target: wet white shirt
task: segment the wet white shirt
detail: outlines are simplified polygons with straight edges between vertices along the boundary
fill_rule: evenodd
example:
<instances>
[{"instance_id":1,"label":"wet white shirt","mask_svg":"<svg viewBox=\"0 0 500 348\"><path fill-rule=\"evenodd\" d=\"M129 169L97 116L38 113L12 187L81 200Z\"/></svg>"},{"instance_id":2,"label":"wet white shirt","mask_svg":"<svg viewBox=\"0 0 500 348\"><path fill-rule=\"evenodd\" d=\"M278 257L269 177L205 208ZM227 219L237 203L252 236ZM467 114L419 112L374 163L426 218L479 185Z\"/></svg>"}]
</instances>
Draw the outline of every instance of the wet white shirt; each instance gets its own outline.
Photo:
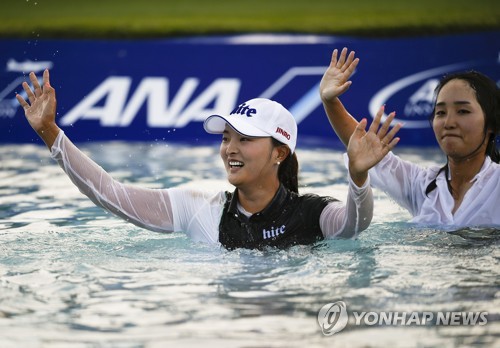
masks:
<instances>
[{"instance_id":1,"label":"wet white shirt","mask_svg":"<svg viewBox=\"0 0 500 348\"><path fill-rule=\"evenodd\" d=\"M218 243L219 225L226 197L224 191L212 191L186 188L150 189L121 183L113 179L108 173L89 158L82 152L60 131L51 149L51 155L59 164L68 176L81 192L90 198L95 204L124 219L136 225L153 231L166 232L183 231L195 241ZM342 237L355 237L362 231L368 227L371 221L373 212L373 196L368 179L362 187L357 187L349 177L349 184L347 202L331 202L323 210L320 217L320 227L325 238Z\"/></svg>"},{"instance_id":2,"label":"wet white shirt","mask_svg":"<svg viewBox=\"0 0 500 348\"><path fill-rule=\"evenodd\" d=\"M473 185L466 193L460 206L453 215L454 200L448 188L444 170L439 174L436 181L437 187L426 196L425 192L427 187L436 177L440 167L423 168L413 163L405 161L390 152L380 163L369 171L370 176L373 187L383 190L401 206L407 209L413 217L411 221L417 223L425 225L438 225L442 227L451 229L465 227L491 227L500 226L500 165L492 161L487 157L480 171L471 181Z\"/></svg>"}]
</instances>

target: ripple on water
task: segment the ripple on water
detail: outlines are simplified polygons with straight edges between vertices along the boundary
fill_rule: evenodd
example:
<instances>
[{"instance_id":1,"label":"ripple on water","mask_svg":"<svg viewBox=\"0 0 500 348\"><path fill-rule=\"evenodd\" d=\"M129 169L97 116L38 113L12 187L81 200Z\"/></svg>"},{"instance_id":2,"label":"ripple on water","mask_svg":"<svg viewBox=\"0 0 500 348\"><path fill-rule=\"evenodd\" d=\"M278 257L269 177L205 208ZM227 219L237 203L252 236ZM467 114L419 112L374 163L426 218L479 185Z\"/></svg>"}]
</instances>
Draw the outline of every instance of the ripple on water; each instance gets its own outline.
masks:
<instances>
[{"instance_id":1,"label":"ripple on water","mask_svg":"<svg viewBox=\"0 0 500 348\"><path fill-rule=\"evenodd\" d=\"M162 234L145 231L106 214L82 196L52 160L43 146L0 146L3 169L0 173L0 346L113 346L128 347L197 346L201 343L210 346L397 346L407 341L422 346L493 346L498 343L500 302L499 289L499 231L468 229L447 233L434 229L420 229L404 222L410 216L381 193L375 191L375 215L372 225L355 240L328 240L313 246L299 246L286 250L237 250L229 252L217 247L192 242L183 234ZM81 146L88 154L120 180L156 188L179 184L216 189L222 187L229 189L216 146L189 147L163 143L133 145L117 142L108 144L95 143ZM333 337L323 337L317 322L317 312L324 304L343 300L351 311L487 311L493 314L488 325L480 327L388 327L350 326ZM298 153L301 164L302 191L334 196L344 201L347 193L346 175L341 152L329 149L301 149ZM411 160L425 164L441 163L439 151L405 152Z\"/></svg>"}]
</instances>

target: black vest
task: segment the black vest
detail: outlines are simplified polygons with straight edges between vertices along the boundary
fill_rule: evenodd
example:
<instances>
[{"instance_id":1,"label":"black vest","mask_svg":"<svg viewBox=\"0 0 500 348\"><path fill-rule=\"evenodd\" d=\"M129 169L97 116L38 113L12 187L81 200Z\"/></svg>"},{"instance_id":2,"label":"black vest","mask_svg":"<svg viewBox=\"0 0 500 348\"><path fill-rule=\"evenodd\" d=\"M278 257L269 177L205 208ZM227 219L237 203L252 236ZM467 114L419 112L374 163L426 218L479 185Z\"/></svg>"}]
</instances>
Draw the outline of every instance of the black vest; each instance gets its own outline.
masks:
<instances>
[{"instance_id":1,"label":"black vest","mask_svg":"<svg viewBox=\"0 0 500 348\"><path fill-rule=\"evenodd\" d=\"M262 211L253 215L248 218L239 212L237 208L238 196L237 188L234 193L226 192L226 199L219 227L219 242L228 249L244 248L253 249L262 249L268 246L282 248L300 244L312 244L324 238L319 225L319 218L325 206L336 199L329 197L323 197L313 194L299 195L286 189L282 184L270 204Z\"/></svg>"}]
</instances>

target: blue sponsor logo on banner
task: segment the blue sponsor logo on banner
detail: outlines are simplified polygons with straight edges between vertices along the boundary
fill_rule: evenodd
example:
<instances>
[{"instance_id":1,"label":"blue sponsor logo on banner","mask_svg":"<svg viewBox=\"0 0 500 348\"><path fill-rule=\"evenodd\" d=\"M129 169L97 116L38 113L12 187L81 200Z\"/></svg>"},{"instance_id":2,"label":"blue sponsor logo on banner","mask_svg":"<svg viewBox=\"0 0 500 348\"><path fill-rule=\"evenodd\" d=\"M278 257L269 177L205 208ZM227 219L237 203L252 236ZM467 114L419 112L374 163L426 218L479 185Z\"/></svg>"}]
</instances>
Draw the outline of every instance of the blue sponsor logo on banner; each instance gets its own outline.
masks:
<instances>
[{"instance_id":1,"label":"blue sponsor logo on banner","mask_svg":"<svg viewBox=\"0 0 500 348\"><path fill-rule=\"evenodd\" d=\"M390 103L392 98L397 98L399 94L404 94L405 91L409 92L409 96L403 98L407 99L403 109L403 118L395 117L394 122L404 122L405 128L409 129L430 128L429 117L433 112L434 92L439 82L441 76L447 73L465 69L472 65L469 63L462 63L430 69L413 74L394 81L381 89L372 97L369 103L369 108L370 114L373 118L380 106Z\"/></svg>"},{"instance_id":2,"label":"blue sponsor logo on banner","mask_svg":"<svg viewBox=\"0 0 500 348\"><path fill-rule=\"evenodd\" d=\"M396 121L404 122L399 146L436 146L428 120L433 108L434 89L442 75L454 71L476 69L496 79L500 79L498 32L458 36L398 39L387 40L322 37L318 40L304 39L299 34L280 41L279 36L231 37L204 39L133 41L100 41L40 40L34 48L21 40L2 40L0 80L0 125L3 131L0 142L40 142L26 121L15 97L15 91L26 97L20 83L28 80L27 73L33 71L40 77L45 68L51 69L51 80L58 97L58 123L74 141L109 140L151 141L155 140L178 141L204 140L215 141L219 139L203 132L202 121L211 114L227 114L245 100L259 97L273 99L284 105L294 116L299 126L299 143L308 137L327 146L341 145L326 118L318 92L321 78L328 65L332 50L346 46L355 50L361 61L357 71L352 77L353 84L342 100L352 115L359 119L374 116L381 105L386 104L386 111L397 111ZM387 56L380 52L399 52Z\"/></svg>"}]
</instances>

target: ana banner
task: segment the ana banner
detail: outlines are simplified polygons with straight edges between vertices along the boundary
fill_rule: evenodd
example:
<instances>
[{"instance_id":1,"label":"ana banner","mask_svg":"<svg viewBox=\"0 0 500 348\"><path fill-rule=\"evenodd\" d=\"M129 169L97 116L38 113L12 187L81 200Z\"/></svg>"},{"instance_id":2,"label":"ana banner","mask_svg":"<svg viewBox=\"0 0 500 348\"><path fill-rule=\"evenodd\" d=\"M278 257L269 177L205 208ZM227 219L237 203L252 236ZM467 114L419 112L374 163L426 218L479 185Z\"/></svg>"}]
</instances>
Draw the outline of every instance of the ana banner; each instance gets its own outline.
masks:
<instances>
[{"instance_id":1,"label":"ana banner","mask_svg":"<svg viewBox=\"0 0 500 348\"><path fill-rule=\"evenodd\" d=\"M433 89L444 74L456 71L475 69L488 75L496 81L500 81L500 32L488 32L476 34L411 38L377 39L325 36L291 35L251 35L155 40L114 41L81 40L0 40L0 143L40 142L24 118L22 109L15 98L16 91L24 95L21 84L32 70L40 77L45 68L50 68L51 82L56 90L58 101L57 121L74 142L112 140L141 141L179 141L191 143L219 141L219 137L204 133L202 121L211 114L229 112L242 101L257 97L270 98L281 103L293 113L299 125L299 144L319 144L323 146L340 146L339 142L326 117L318 93L319 82L330 60L333 49L347 47L355 52L361 60L352 79L353 85L341 99L355 118L372 117L380 106L385 104L387 111L396 111L398 120L405 124L400 133L400 146L436 146L428 118L432 110Z\"/></svg>"}]
</instances>

